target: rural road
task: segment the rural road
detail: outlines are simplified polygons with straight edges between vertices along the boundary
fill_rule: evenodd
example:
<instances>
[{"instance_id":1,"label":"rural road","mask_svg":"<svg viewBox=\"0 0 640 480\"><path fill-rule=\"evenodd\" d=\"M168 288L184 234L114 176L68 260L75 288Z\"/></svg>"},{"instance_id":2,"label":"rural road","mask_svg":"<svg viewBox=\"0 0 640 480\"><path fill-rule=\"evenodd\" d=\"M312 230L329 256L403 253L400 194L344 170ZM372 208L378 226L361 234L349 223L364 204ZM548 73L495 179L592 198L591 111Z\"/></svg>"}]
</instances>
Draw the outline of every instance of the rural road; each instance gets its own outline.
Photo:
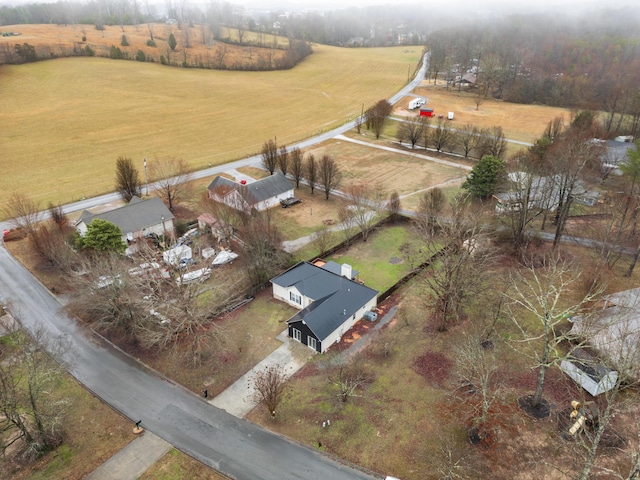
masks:
<instances>
[{"instance_id":1,"label":"rural road","mask_svg":"<svg viewBox=\"0 0 640 480\"><path fill-rule=\"evenodd\" d=\"M30 332L43 328L52 339L62 339L65 343L65 365L69 372L97 396L133 421L142 420L142 426L182 451L231 478L246 479L277 480L301 479L308 480L370 480L378 477L332 459L314 450L288 440L212 406L194 394L145 368L136 361L99 337L80 327L64 313L58 301L20 264L1 246L0 251L0 301L9 305L11 311Z\"/></svg>"}]
</instances>

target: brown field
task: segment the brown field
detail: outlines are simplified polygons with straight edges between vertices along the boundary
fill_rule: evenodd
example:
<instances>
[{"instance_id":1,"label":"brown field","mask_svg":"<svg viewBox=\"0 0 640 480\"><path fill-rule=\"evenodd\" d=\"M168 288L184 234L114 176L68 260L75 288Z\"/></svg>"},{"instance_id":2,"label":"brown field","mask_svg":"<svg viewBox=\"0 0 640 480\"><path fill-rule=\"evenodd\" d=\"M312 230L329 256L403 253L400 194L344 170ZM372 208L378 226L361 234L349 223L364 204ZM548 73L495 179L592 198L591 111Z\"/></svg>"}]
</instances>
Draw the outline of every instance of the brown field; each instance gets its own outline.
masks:
<instances>
[{"instance_id":1,"label":"brown field","mask_svg":"<svg viewBox=\"0 0 640 480\"><path fill-rule=\"evenodd\" d=\"M416 89L415 93L428 99L426 106L433 109L437 115L444 115L445 120L449 111L455 112L454 120L450 123L453 127L469 123L479 128L502 127L508 139L530 143L540 136L549 121L558 116L563 117L567 123L571 118L572 113L570 109L537 105L529 105L508 103L488 97L483 99L477 110L475 101L478 97L475 92L459 92L455 89L448 89L440 85L428 85L423 81L422 86ZM411 98L407 97L401 105L406 109ZM406 115L418 115L418 113L405 110Z\"/></svg>"},{"instance_id":2,"label":"brown field","mask_svg":"<svg viewBox=\"0 0 640 480\"><path fill-rule=\"evenodd\" d=\"M146 156L151 162L157 156L183 157L193 169L219 164L258 153L266 139L277 138L279 145L289 144L339 125L360 112L361 106L389 96L406 82L406 65L416 63L421 53L419 49L343 49L314 45L314 53L291 71L243 72L174 68L155 64L94 58L68 58L17 66L0 66L4 92L0 98L0 123L3 133L0 186L3 201L9 193L16 191L28 192L43 204L67 202L113 190L115 161L121 154L141 163Z\"/></svg>"}]
</instances>

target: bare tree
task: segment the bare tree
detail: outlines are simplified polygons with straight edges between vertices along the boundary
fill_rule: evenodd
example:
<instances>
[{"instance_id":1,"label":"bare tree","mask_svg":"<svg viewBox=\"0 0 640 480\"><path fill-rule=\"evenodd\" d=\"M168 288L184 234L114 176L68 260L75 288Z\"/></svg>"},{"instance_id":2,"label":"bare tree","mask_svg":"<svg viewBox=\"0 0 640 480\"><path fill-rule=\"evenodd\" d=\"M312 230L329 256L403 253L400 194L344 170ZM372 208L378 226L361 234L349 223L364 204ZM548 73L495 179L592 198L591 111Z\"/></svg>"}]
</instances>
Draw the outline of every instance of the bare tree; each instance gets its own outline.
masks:
<instances>
[{"instance_id":1,"label":"bare tree","mask_svg":"<svg viewBox=\"0 0 640 480\"><path fill-rule=\"evenodd\" d=\"M318 250L320 255L326 252L333 242L333 233L327 226L323 224L321 228L313 234L313 243Z\"/></svg>"},{"instance_id":2,"label":"bare tree","mask_svg":"<svg viewBox=\"0 0 640 480\"><path fill-rule=\"evenodd\" d=\"M327 201L332 190L337 189L340 184L342 178L342 174L336 162L330 156L325 154L321 158L318 165L318 170L319 178L325 194L325 198Z\"/></svg>"},{"instance_id":3,"label":"bare tree","mask_svg":"<svg viewBox=\"0 0 640 480\"><path fill-rule=\"evenodd\" d=\"M272 418L275 418L277 409L283 398L286 391L286 383L287 377L283 365L272 365L266 367L255 374L252 381L253 386L255 390L254 395L254 401L263 403L268 410Z\"/></svg>"},{"instance_id":4,"label":"bare tree","mask_svg":"<svg viewBox=\"0 0 640 480\"><path fill-rule=\"evenodd\" d=\"M446 204L446 197L440 188L434 187L425 192L421 198L417 213L417 223L424 236L434 236L438 223L438 217L442 212Z\"/></svg>"},{"instance_id":5,"label":"bare tree","mask_svg":"<svg viewBox=\"0 0 640 480\"><path fill-rule=\"evenodd\" d=\"M328 377L331 384L338 388L337 396L342 402L346 402L351 397L355 397L360 396L359 392L374 380L372 373L368 371L363 362L358 360L351 360L347 357L336 357L324 367L330 370Z\"/></svg>"},{"instance_id":6,"label":"bare tree","mask_svg":"<svg viewBox=\"0 0 640 480\"><path fill-rule=\"evenodd\" d=\"M588 292L577 302L568 302L565 298L571 291L580 274L570 263L555 254L545 257L543 267L529 266L524 272L518 271L512 276L511 289L506 295L508 299L507 309L510 317L519 332L520 336L514 343L516 350L529 358L538 370L538 378L534 395L521 398L519 402L522 408L534 415L540 417L548 415L548 407L543 398L543 392L547 369L563 359L558 346L571 337L567 327L569 318L584 309L585 305L594 300L601 292ZM531 328L528 323L523 321L523 311L534 317L537 323L538 328ZM524 350L522 346L529 346Z\"/></svg>"},{"instance_id":7,"label":"bare tree","mask_svg":"<svg viewBox=\"0 0 640 480\"><path fill-rule=\"evenodd\" d=\"M444 119L438 119L435 128L431 130L431 141L434 146L438 152L448 147L453 139L453 132L447 128L443 120Z\"/></svg>"},{"instance_id":8,"label":"bare tree","mask_svg":"<svg viewBox=\"0 0 640 480\"><path fill-rule=\"evenodd\" d=\"M399 124L396 136L397 140L401 143L406 140L411 144L411 148L414 149L416 144L423 138L425 128L428 128L428 117L419 117L416 119L412 119L408 117Z\"/></svg>"},{"instance_id":9,"label":"bare tree","mask_svg":"<svg viewBox=\"0 0 640 480\"><path fill-rule=\"evenodd\" d=\"M14 192L9 197L3 210L3 215L7 218L9 218L13 228L20 229L24 229L28 235L33 233L37 225L42 219L42 215L39 204L31 197L23 193Z\"/></svg>"},{"instance_id":10,"label":"bare tree","mask_svg":"<svg viewBox=\"0 0 640 480\"><path fill-rule=\"evenodd\" d=\"M369 234L378 219L381 210L385 202L385 195L382 186L377 184L370 184L365 182L351 185L345 190L346 198L346 207L350 212L353 222L360 230L362 234L362 240L366 242Z\"/></svg>"},{"instance_id":11,"label":"bare tree","mask_svg":"<svg viewBox=\"0 0 640 480\"><path fill-rule=\"evenodd\" d=\"M262 151L262 164L265 169L268 170L272 176L278 167L278 150L275 141L270 139L263 144Z\"/></svg>"},{"instance_id":12,"label":"bare tree","mask_svg":"<svg viewBox=\"0 0 640 480\"><path fill-rule=\"evenodd\" d=\"M304 174L311 191L311 194L313 194L316 185L318 181L318 165L313 154L309 154L306 159L304 170Z\"/></svg>"},{"instance_id":13,"label":"bare tree","mask_svg":"<svg viewBox=\"0 0 640 480\"><path fill-rule=\"evenodd\" d=\"M300 149L296 147L289 153L291 174L296 184L296 188L299 188L301 179L304 177L304 158L303 154Z\"/></svg>"},{"instance_id":14,"label":"bare tree","mask_svg":"<svg viewBox=\"0 0 640 480\"><path fill-rule=\"evenodd\" d=\"M458 129L456 137L458 143L462 149L465 158L468 158L471 153L475 148L478 141L478 132L477 128L471 124L466 124Z\"/></svg>"},{"instance_id":15,"label":"bare tree","mask_svg":"<svg viewBox=\"0 0 640 480\"><path fill-rule=\"evenodd\" d=\"M464 315L464 310L470 300L481 291L488 268L494 256L488 245L480 226L478 213L470 210L467 196L459 196L450 201L451 217L438 219L436 229L441 236L437 238L429 234L423 236L424 247L430 256L437 256L428 266L424 281L427 292L425 299L427 306L431 308L438 331L445 331Z\"/></svg>"},{"instance_id":16,"label":"bare tree","mask_svg":"<svg viewBox=\"0 0 640 480\"><path fill-rule=\"evenodd\" d=\"M399 215L401 207L401 204L399 195L397 191L393 191L390 195L389 199L387 203L387 211L389 212L389 216L390 216L394 222Z\"/></svg>"},{"instance_id":17,"label":"bare tree","mask_svg":"<svg viewBox=\"0 0 640 480\"><path fill-rule=\"evenodd\" d=\"M277 157L277 161L278 167L282 173L282 174L286 176L288 172L289 168L290 159L289 158L289 152L287 151L287 147L283 145L280 148Z\"/></svg>"},{"instance_id":18,"label":"bare tree","mask_svg":"<svg viewBox=\"0 0 640 480\"><path fill-rule=\"evenodd\" d=\"M387 100L379 100L374 106L369 108L365 113L365 119L366 127L373 130L376 138L379 138L383 130L385 119L392 111L392 107Z\"/></svg>"},{"instance_id":19,"label":"bare tree","mask_svg":"<svg viewBox=\"0 0 640 480\"><path fill-rule=\"evenodd\" d=\"M116 161L116 189L121 195L124 200L128 202L135 196L141 196L141 184L139 172L133 163L132 158L121 156Z\"/></svg>"},{"instance_id":20,"label":"bare tree","mask_svg":"<svg viewBox=\"0 0 640 480\"><path fill-rule=\"evenodd\" d=\"M62 361L62 352L68 347L52 341L42 328L37 328L31 338L22 331L16 328L8 334L10 349L6 349L7 359L0 364L0 428L3 453L16 442L20 445L19 449L24 457L30 460L37 458L43 451L57 446L61 443L64 429L63 420L69 401L52 393L53 387L60 382L62 371L61 365L54 360ZM15 319L19 321L19 315L15 313Z\"/></svg>"},{"instance_id":21,"label":"bare tree","mask_svg":"<svg viewBox=\"0 0 640 480\"><path fill-rule=\"evenodd\" d=\"M169 209L173 211L176 203L180 201L188 195L190 176L188 163L182 159L173 157L156 157L149 165L149 171L150 177L157 187L156 193L165 203Z\"/></svg>"}]
</instances>

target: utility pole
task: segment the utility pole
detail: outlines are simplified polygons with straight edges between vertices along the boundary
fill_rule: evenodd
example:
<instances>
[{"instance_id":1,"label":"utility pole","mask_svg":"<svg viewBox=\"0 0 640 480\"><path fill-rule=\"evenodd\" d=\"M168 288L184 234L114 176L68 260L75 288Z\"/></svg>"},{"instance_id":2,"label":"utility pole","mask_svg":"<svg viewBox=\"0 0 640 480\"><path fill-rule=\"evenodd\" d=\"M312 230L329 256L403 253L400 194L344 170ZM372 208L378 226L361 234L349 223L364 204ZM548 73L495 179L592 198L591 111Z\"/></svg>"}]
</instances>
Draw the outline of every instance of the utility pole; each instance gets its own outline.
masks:
<instances>
[{"instance_id":1,"label":"utility pole","mask_svg":"<svg viewBox=\"0 0 640 480\"><path fill-rule=\"evenodd\" d=\"M147 168L147 160L145 156L144 161L144 171L145 181L146 191L146 195L147 197L149 193L148 188Z\"/></svg>"}]
</instances>

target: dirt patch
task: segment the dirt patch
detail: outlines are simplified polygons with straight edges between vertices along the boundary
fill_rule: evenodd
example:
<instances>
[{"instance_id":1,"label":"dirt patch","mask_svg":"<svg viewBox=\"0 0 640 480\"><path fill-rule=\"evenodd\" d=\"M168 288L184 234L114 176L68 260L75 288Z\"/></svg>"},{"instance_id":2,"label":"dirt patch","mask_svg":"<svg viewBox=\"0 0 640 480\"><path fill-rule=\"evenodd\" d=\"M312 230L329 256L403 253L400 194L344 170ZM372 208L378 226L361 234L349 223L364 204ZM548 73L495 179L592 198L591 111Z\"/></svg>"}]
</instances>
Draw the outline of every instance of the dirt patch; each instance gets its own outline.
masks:
<instances>
[{"instance_id":1,"label":"dirt patch","mask_svg":"<svg viewBox=\"0 0 640 480\"><path fill-rule=\"evenodd\" d=\"M414 370L420 375L429 383L438 386L443 386L449 378L453 364L449 358L442 353L438 352L428 352L415 359L414 364Z\"/></svg>"}]
</instances>

